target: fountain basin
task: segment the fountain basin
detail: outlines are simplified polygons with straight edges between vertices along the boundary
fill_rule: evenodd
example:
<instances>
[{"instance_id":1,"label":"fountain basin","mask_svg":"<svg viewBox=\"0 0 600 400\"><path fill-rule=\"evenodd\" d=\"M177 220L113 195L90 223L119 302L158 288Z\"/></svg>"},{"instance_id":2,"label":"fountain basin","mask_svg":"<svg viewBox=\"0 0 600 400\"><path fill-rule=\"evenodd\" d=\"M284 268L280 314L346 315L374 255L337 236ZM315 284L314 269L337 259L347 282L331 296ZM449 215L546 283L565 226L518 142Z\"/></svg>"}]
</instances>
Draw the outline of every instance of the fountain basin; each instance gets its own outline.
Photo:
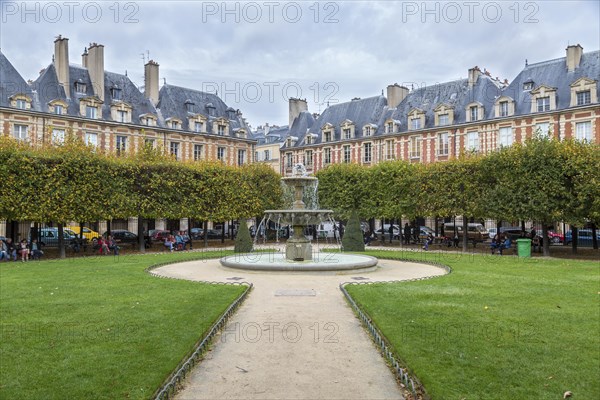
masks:
<instances>
[{"instance_id":1,"label":"fountain basin","mask_svg":"<svg viewBox=\"0 0 600 400\"><path fill-rule=\"evenodd\" d=\"M293 209L291 210L266 210L265 215L269 220L278 222L282 225L301 225L305 226L310 225L317 225L324 221L329 221L333 215L333 210Z\"/></svg>"},{"instance_id":2,"label":"fountain basin","mask_svg":"<svg viewBox=\"0 0 600 400\"><path fill-rule=\"evenodd\" d=\"M377 265L378 260L374 257L363 255L336 253L325 253L317 252L313 254L312 260L308 261L293 261L286 259L285 254L272 252L260 252L258 253L246 253L223 257L220 261L223 266L230 268L261 271L344 271L374 269Z\"/></svg>"}]
</instances>

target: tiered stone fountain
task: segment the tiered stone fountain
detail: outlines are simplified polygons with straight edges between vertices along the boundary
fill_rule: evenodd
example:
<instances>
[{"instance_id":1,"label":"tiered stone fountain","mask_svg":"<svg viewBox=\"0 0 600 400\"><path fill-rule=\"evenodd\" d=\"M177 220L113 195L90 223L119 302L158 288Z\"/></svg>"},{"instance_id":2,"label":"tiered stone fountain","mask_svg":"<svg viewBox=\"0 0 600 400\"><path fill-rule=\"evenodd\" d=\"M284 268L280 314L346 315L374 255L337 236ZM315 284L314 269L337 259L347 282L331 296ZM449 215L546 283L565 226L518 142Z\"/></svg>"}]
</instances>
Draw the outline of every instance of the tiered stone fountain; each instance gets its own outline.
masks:
<instances>
[{"instance_id":1,"label":"tiered stone fountain","mask_svg":"<svg viewBox=\"0 0 600 400\"><path fill-rule=\"evenodd\" d=\"M285 254L277 253L257 253L239 254L222 258L221 263L224 267L255 270L312 271L337 271L362 269L374 269L377 264L377 259L369 256L329 252L325 253L313 252L311 241L304 234L304 228L309 225L317 225L324 221L332 220L333 210L307 209L303 200L305 187L309 184L314 182L318 179L307 175L305 167L301 164L297 164L294 168L292 176L282 178L283 183L294 188L294 200L292 208L288 210L265 210L265 220L279 221L282 225L292 225L293 235L286 241Z\"/></svg>"}]
</instances>

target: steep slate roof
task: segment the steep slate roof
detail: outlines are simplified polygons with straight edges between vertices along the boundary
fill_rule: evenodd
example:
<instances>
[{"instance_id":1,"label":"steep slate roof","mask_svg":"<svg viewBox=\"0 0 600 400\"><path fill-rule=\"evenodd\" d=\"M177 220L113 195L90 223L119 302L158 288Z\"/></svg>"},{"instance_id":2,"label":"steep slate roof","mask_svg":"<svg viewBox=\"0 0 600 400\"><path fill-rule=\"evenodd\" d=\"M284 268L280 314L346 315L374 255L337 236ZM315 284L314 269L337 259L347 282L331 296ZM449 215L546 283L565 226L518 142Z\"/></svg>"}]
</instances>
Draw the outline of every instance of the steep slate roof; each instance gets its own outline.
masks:
<instances>
[{"instance_id":1,"label":"steep slate roof","mask_svg":"<svg viewBox=\"0 0 600 400\"><path fill-rule=\"evenodd\" d=\"M341 103L329 106L315 121L313 116L308 112L304 111L293 122L289 135L299 138L295 146L304 145L304 137L309 133L316 135L314 143L316 144L321 143L321 128L328 123L334 126L333 142L341 139L341 129L340 125L346 120L352 121L355 126L355 138L362 137L362 127L368 123L378 124L381 114L387 104L387 100L383 95L362 99L356 99L349 102Z\"/></svg>"},{"instance_id":2,"label":"steep slate roof","mask_svg":"<svg viewBox=\"0 0 600 400\"><path fill-rule=\"evenodd\" d=\"M570 107L570 85L578 79L582 77L586 77L594 80L598 80L600 76L600 51L582 53L580 64L574 71L568 72L565 57L528 65L521 71L508 87L504 90L502 94L510 97L516 102L515 115L529 114L531 110L531 95L529 91L524 91L523 88L524 83L529 80L533 81L533 87L534 89L543 84L551 87L556 88L556 93L557 109L562 109ZM599 98L600 96L600 83L597 87Z\"/></svg>"},{"instance_id":3,"label":"steep slate roof","mask_svg":"<svg viewBox=\"0 0 600 400\"><path fill-rule=\"evenodd\" d=\"M33 100L36 100L34 94L28 84L21 76L1 51L0 53L0 106L5 107L10 106L10 97L16 94L21 93L25 94ZM36 109L37 102L33 101L32 109Z\"/></svg>"},{"instance_id":4,"label":"steep slate roof","mask_svg":"<svg viewBox=\"0 0 600 400\"><path fill-rule=\"evenodd\" d=\"M71 99L67 99L63 87L59 84L54 64L50 64L35 81L33 86L38 94L41 111L48 112L48 103L53 100L60 99L68 103L67 114L80 117L79 101L83 98L95 95L94 94L92 83L87 69L75 64L70 64L69 69L69 74L71 93ZM102 119L110 122L111 118L110 106L117 101L112 98L111 88L117 85L121 90L121 101L122 101L132 106L132 123L140 123L139 116L148 113L157 114L156 110L149 100L144 95L126 75L105 71L104 88L104 102L102 106ZM75 91L74 87L77 80L86 85L86 93L79 93Z\"/></svg>"},{"instance_id":5,"label":"steep slate roof","mask_svg":"<svg viewBox=\"0 0 600 400\"><path fill-rule=\"evenodd\" d=\"M165 120L169 118L179 118L182 122L182 129L189 130L189 125L188 116L195 114L201 114L208 118L207 129L207 133L212 133L212 121L218 118L222 117L228 120L231 134L238 129L242 128L249 132L249 129L242 119L233 108L227 106L217 95L192 89L165 84L160 90L159 95L159 102L157 107ZM185 103L190 101L193 103L192 108L192 113L188 113L187 108ZM214 116L209 116L209 112L207 106L213 105L215 111Z\"/></svg>"}]
</instances>

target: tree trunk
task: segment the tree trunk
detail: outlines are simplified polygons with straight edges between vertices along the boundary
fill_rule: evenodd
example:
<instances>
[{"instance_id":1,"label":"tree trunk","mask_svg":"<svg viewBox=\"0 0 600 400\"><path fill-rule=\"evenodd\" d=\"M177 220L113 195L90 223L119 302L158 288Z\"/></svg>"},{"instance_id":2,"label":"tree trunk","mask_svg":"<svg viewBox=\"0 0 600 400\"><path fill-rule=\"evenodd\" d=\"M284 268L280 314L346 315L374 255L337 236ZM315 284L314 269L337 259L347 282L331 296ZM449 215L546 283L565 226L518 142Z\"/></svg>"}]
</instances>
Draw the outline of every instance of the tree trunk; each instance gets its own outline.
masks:
<instances>
[{"instance_id":1,"label":"tree trunk","mask_svg":"<svg viewBox=\"0 0 600 400\"><path fill-rule=\"evenodd\" d=\"M572 230L572 254L576 254L577 252L578 233L578 229L576 226L572 226L571 232Z\"/></svg>"},{"instance_id":2,"label":"tree trunk","mask_svg":"<svg viewBox=\"0 0 600 400\"><path fill-rule=\"evenodd\" d=\"M138 245L138 249L141 253L145 253L145 244L144 227L143 225L144 219L142 216L138 216L137 220L137 225Z\"/></svg>"},{"instance_id":3,"label":"tree trunk","mask_svg":"<svg viewBox=\"0 0 600 400\"><path fill-rule=\"evenodd\" d=\"M225 222L222 223L221 238L221 243L224 244L225 240Z\"/></svg>"},{"instance_id":4,"label":"tree trunk","mask_svg":"<svg viewBox=\"0 0 600 400\"><path fill-rule=\"evenodd\" d=\"M59 256L62 260L66 258L66 253L64 237L64 232L63 225L64 224L61 223L57 224L58 232L58 238Z\"/></svg>"},{"instance_id":5,"label":"tree trunk","mask_svg":"<svg viewBox=\"0 0 600 400\"><path fill-rule=\"evenodd\" d=\"M466 215L463 215L463 231L462 248L463 252L467 252L468 250L468 219Z\"/></svg>"},{"instance_id":6,"label":"tree trunk","mask_svg":"<svg viewBox=\"0 0 600 400\"><path fill-rule=\"evenodd\" d=\"M208 232L207 234L208 226L208 221L204 221L203 227L204 237L204 247L207 248L208 246Z\"/></svg>"},{"instance_id":7,"label":"tree trunk","mask_svg":"<svg viewBox=\"0 0 600 400\"><path fill-rule=\"evenodd\" d=\"M543 247L543 255L546 256L550 256L550 244L548 234L548 225L547 223L543 223L542 230L542 235L543 243L542 241Z\"/></svg>"},{"instance_id":8,"label":"tree trunk","mask_svg":"<svg viewBox=\"0 0 600 400\"><path fill-rule=\"evenodd\" d=\"M597 232L597 228L596 224L592 224L591 229L592 227L592 241L593 249L598 250L598 243Z\"/></svg>"}]
</instances>

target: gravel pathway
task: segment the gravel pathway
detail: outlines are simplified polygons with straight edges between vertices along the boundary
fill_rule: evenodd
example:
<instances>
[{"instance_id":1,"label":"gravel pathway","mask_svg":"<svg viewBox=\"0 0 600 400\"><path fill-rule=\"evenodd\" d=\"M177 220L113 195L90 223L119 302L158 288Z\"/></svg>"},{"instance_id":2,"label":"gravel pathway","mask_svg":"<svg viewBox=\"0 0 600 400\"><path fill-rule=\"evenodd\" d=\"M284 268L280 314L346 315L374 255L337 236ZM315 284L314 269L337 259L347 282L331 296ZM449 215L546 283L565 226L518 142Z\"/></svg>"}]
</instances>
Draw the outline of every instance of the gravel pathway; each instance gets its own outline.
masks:
<instances>
[{"instance_id":1,"label":"gravel pathway","mask_svg":"<svg viewBox=\"0 0 600 400\"><path fill-rule=\"evenodd\" d=\"M155 269L153 273L164 276L198 281L253 282L254 289L216 341L213 348L189 376L184 387L177 396L178 400L215 399L403 399L402 393L392 373L346 302L338 286L341 282L403 280L446 273L443 269L428 265L384 260L380 260L377 271L345 274L325 273L265 273L244 271L222 268L217 260L180 263Z\"/></svg>"}]
</instances>

